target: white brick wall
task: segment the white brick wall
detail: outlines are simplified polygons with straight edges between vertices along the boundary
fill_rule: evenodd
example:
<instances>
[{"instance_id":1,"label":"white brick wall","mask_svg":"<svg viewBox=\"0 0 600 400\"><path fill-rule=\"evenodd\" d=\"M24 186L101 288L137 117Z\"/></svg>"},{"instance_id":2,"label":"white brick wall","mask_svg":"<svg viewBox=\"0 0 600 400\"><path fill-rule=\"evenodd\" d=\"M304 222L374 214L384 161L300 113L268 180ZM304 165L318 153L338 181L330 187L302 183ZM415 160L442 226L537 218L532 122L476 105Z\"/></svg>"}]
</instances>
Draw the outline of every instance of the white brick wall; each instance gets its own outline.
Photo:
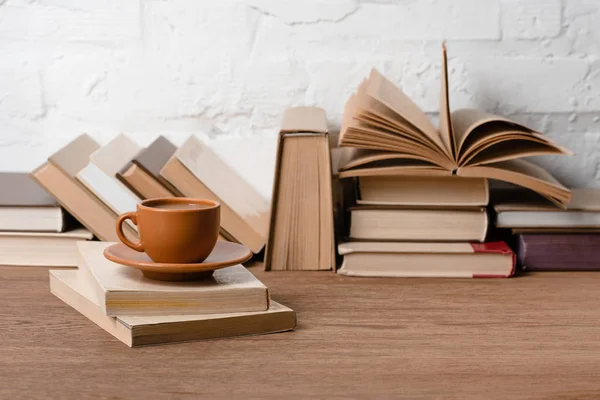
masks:
<instances>
[{"instance_id":1,"label":"white brick wall","mask_svg":"<svg viewBox=\"0 0 600 400\"><path fill-rule=\"evenodd\" d=\"M243 1L149 0L0 0L0 170L28 170L38 165L47 155L81 132L89 133L104 143L119 132L126 132L144 146L160 133L179 143L192 132L205 136L243 175L269 195L275 138L282 110L287 106L305 104L326 108L332 129L338 128L345 99L372 66L378 66L434 117L438 106L440 42L445 39L449 48L452 107L474 106L508 115L544 131L578 153L576 157L540 160L567 184L578 186L600 185L600 0L247 0Z\"/></svg>"}]
</instances>

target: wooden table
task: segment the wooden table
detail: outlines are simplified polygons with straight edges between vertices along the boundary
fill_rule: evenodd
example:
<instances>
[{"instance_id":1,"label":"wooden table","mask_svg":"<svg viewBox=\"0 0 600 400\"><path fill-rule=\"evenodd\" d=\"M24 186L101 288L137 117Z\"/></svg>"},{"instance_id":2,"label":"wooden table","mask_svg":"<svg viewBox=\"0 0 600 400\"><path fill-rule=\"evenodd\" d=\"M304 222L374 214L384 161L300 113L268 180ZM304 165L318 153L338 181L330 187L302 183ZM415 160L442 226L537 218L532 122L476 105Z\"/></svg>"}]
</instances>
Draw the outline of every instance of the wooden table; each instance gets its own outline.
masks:
<instances>
[{"instance_id":1,"label":"wooden table","mask_svg":"<svg viewBox=\"0 0 600 400\"><path fill-rule=\"evenodd\" d=\"M299 325L295 332L279 334L130 349L49 293L47 269L0 267L0 399L31 398L197 398L199 394L212 398L284 397L473 398L600 398L600 273L538 273L508 280L364 279L342 277L329 273L275 272L263 273L258 265L251 270L272 289L272 298L297 310Z\"/></svg>"}]
</instances>

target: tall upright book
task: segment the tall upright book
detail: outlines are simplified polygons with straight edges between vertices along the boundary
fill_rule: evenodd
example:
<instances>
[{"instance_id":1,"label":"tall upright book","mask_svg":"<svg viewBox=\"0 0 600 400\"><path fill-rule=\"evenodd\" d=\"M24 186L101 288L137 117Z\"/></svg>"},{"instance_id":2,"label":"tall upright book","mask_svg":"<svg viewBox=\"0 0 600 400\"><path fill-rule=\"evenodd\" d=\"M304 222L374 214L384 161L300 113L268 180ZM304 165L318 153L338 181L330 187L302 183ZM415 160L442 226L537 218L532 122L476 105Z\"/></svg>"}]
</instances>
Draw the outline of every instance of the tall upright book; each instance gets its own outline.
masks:
<instances>
[{"instance_id":1,"label":"tall upright book","mask_svg":"<svg viewBox=\"0 0 600 400\"><path fill-rule=\"evenodd\" d=\"M372 70L370 76L359 85L357 92L350 97L345 108L338 145L352 148L341 168L340 177L407 175L445 176L454 174L465 177L497 179L525 187L541 194L562 208L570 201L570 191L543 169L520 158L542 155L573 154L540 133L508 119L472 109L461 109L450 113L446 51L444 46L442 61L439 130L433 126L424 112L397 87L376 70Z\"/></svg>"},{"instance_id":2,"label":"tall upright book","mask_svg":"<svg viewBox=\"0 0 600 400\"><path fill-rule=\"evenodd\" d=\"M122 133L106 145L93 152L89 157L89 163L77 173L76 178L101 200L114 212L118 215L135 210L137 205L142 200L131 191L121 182L117 178L118 172L126 165L140 152L141 148L134 142Z\"/></svg>"},{"instance_id":3,"label":"tall upright book","mask_svg":"<svg viewBox=\"0 0 600 400\"><path fill-rule=\"evenodd\" d=\"M216 270L211 279L192 282L169 282L152 280L144 277L140 271L111 262L104 257L103 252L111 243L91 242L78 242L80 257L79 269L89 282L92 288L95 301L105 314L112 316L123 315L134 316L157 315L180 315L222 313L244 311L264 311L268 309L270 299L267 287L245 268L239 265Z\"/></svg>"},{"instance_id":4,"label":"tall upright book","mask_svg":"<svg viewBox=\"0 0 600 400\"><path fill-rule=\"evenodd\" d=\"M97 325L128 346L132 347L237 336L265 334L281 332L293 330L296 325L296 316L294 310L272 301L268 310L260 311L191 315L171 315L129 316L125 315L113 317L105 315L94 297L94 290L79 271L53 270L50 274L50 289L53 294Z\"/></svg>"},{"instance_id":5,"label":"tall upright book","mask_svg":"<svg viewBox=\"0 0 600 400\"><path fill-rule=\"evenodd\" d=\"M248 247L252 252L257 253L263 249L268 229L270 203L253 187L249 184L234 170L211 149L200 141L197 137L192 135L175 153L162 169L160 175L176 188L180 193L187 197L207 198L219 202L221 206L221 234L227 239L236 241Z\"/></svg>"},{"instance_id":6,"label":"tall upright book","mask_svg":"<svg viewBox=\"0 0 600 400\"><path fill-rule=\"evenodd\" d=\"M10 172L2 172L0 176L0 218L0 231L62 232L65 227L65 216L61 207L51 196L26 173Z\"/></svg>"},{"instance_id":7,"label":"tall upright book","mask_svg":"<svg viewBox=\"0 0 600 400\"><path fill-rule=\"evenodd\" d=\"M117 174L117 178L142 199L165 197L181 196L181 193L160 175L160 171L174 154L178 148L163 136L159 136L155 141L146 148L142 150L128 163Z\"/></svg>"},{"instance_id":8,"label":"tall upright book","mask_svg":"<svg viewBox=\"0 0 600 400\"><path fill-rule=\"evenodd\" d=\"M332 176L330 150L326 117L324 110L316 107L295 107L285 111L279 138L273 190L269 235L265 257L265 270L329 270L335 267L335 248L333 221Z\"/></svg>"},{"instance_id":9,"label":"tall upright book","mask_svg":"<svg viewBox=\"0 0 600 400\"><path fill-rule=\"evenodd\" d=\"M86 166L90 155L101 147L91 138L85 134L80 136L52 155L46 162L31 173L31 177L36 181L49 193L74 217L97 237L102 240L111 241L118 241L115 228L117 215L105 205L91 192L76 179L77 173ZM128 225L124 225L126 235L134 240L137 236L137 232Z\"/></svg>"}]
</instances>

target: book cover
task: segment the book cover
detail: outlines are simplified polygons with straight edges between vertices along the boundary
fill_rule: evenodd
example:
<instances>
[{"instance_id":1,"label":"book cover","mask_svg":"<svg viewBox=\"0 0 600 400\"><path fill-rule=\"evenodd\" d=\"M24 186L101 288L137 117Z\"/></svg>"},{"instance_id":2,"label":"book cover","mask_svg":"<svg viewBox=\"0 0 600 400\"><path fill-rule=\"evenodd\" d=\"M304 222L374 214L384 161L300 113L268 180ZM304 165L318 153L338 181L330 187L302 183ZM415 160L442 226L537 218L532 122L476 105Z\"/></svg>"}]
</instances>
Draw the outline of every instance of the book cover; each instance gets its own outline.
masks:
<instances>
[{"instance_id":1,"label":"book cover","mask_svg":"<svg viewBox=\"0 0 600 400\"><path fill-rule=\"evenodd\" d=\"M113 243L91 242L79 242L78 247L81 258L79 268L92 284L95 289L96 302L107 315L133 315L137 316L162 314L160 315L170 315L202 314L243 311L263 311L269 308L269 293L267 287L242 265L215 270L212 279L188 282L169 282L152 280L144 277L141 271L114 263L106 259L103 254L104 249Z\"/></svg>"},{"instance_id":2,"label":"book cover","mask_svg":"<svg viewBox=\"0 0 600 400\"><path fill-rule=\"evenodd\" d=\"M425 113L396 86L374 68L370 76L359 85L357 92L350 97L345 107L339 140L339 146L352 148L341 169L340 177L395 175L409 174L416 175L453 175L501 180L536 191L561 207L569 203L571 192L543 169L521 158L542 155L571 155L570 151L558 145L540 133L508 119L477 110L463 109L450 113L446 49L444 45L442 55L439 130L433 126Z\"/></svg>"},{"instance_id":3,"label":"book cover","mask_svg":"<svg viewBox=\"0 0 600 400\"><path fill-rule=\"evenodd\" d=\"M173 343L207 339L274 333L293 330L296 325L296 316L294 310L272 301L268 310L255 312L237 312L220 314L164 316L160 315L138 317L134 316L120 316L114 317L106 316L100 307L95 302L90 285L80 275L80 271L52 270L50 274L50 290L57 297L129 347L158 344Z\"/></svg>"}]
</instances>

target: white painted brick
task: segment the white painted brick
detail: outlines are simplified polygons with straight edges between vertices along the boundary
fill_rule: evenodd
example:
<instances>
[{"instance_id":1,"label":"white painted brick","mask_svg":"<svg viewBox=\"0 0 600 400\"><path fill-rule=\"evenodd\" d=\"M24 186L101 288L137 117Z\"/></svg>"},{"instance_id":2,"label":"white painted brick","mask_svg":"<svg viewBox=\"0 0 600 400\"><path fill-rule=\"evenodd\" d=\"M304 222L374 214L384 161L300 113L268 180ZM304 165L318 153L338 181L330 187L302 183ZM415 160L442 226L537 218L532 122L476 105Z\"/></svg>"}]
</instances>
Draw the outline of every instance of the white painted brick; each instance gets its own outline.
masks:
<instances>
[{"instance_id":1,"label":"white painted brick","mask_svg":"<svg viewBox=\"0 0 600 400\"><path fill-rule=\"evenodd\" d=\"M540 38L549 38L557 36L561 30L561 0L502 0L502 29L504 37L511 38L533 39Z\"/></svg>"}]
</instances>

